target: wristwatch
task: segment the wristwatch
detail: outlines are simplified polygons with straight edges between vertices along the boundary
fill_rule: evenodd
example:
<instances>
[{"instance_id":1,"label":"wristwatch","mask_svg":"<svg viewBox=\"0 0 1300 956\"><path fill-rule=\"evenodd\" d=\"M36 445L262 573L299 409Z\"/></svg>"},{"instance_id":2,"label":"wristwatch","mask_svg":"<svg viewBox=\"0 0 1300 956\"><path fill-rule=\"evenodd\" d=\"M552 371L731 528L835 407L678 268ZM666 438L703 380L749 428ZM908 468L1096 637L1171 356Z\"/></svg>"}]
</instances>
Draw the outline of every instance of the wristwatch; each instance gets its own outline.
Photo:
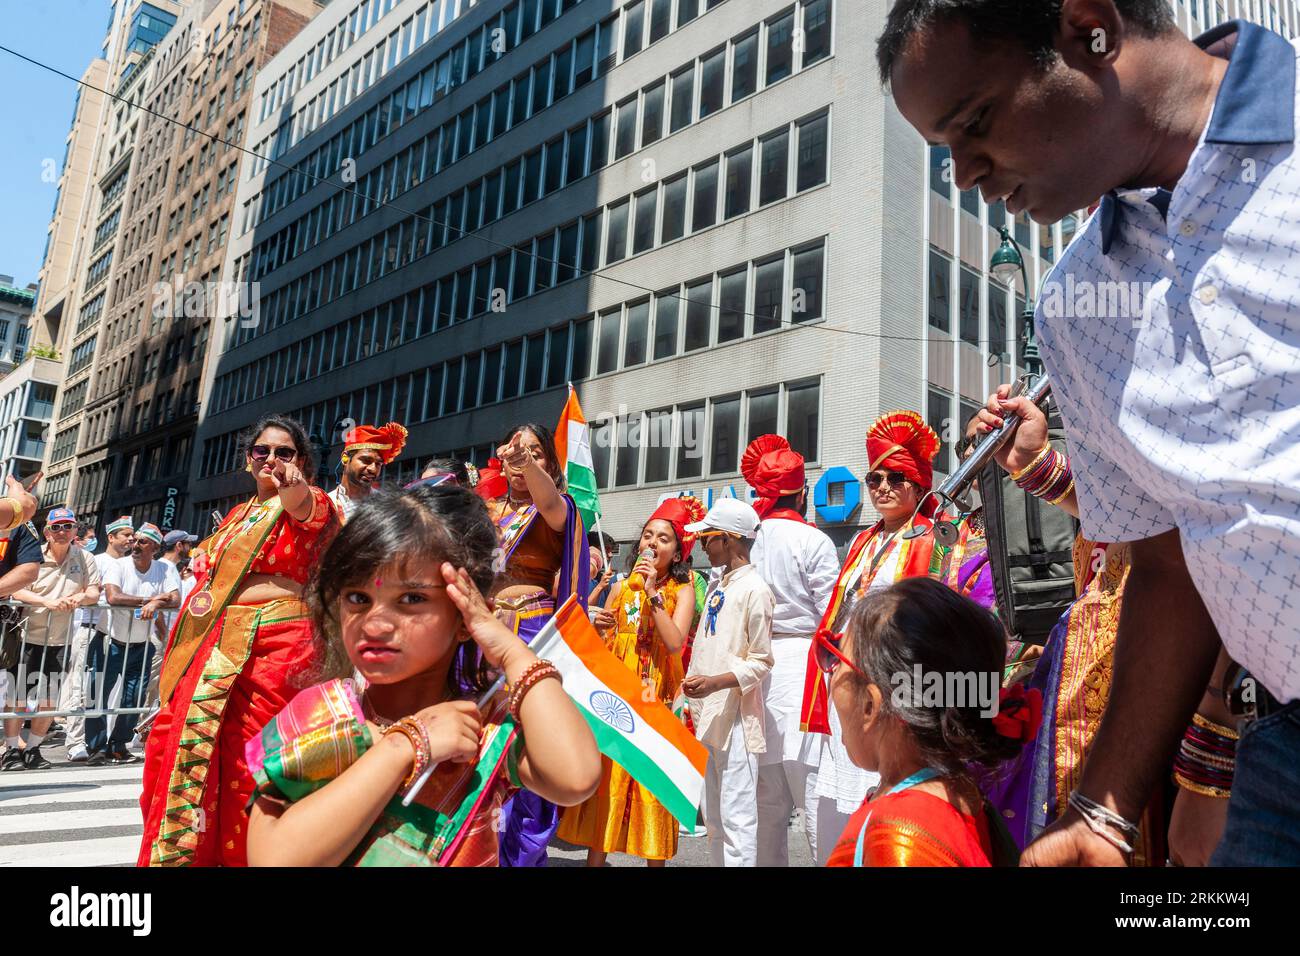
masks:
<instances>
[{"instance_id":1,"label":"wristwatch","mask_svg":"<svg viewBox=\"0 0 1300 956\"><path fill-rule=\"evenodd\" d=\"M657 592L653 597L649 598L649 604L653 607L661 610L665 610L665 604L663 596Z\"/></svg>"}]
</instances>

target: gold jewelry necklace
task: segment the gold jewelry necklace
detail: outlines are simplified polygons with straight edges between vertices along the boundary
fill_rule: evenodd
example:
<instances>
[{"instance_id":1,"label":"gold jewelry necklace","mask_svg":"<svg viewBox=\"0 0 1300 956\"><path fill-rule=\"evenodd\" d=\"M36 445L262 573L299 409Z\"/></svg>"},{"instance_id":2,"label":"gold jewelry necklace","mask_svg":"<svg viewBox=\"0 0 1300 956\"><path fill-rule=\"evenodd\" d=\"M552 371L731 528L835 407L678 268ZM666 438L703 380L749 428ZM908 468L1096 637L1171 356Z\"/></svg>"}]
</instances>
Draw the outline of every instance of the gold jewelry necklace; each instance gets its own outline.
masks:
<instances>
[{"instance_id":1,"label":"gold jewelry necklace","mask_svg":"<svg viewBox=\"0 0 1300 956\"><path fill-rule=\"evenodd\" d=\"M377 712L367 696L363 694L362 703L363 715L373 719L376 724L383 730L397 722L398 721L384 717Z\"/></svg>"}]
</instances>

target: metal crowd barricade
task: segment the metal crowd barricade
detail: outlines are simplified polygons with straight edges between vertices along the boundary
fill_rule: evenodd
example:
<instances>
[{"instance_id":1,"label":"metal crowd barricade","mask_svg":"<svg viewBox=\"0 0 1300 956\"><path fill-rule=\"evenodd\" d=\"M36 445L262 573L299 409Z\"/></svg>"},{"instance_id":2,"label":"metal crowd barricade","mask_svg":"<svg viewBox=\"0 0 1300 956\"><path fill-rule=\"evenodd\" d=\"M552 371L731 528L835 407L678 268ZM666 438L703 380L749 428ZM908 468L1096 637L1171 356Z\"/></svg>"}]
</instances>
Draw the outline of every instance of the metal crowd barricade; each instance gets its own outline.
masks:
<instances>
[{"instance_id":1,"label":"metal crowd barricade","mask_svg":"<svg viewBox=\"0 0 1300 956\"><path fill-rule=\"evenodd\" d=\"M94 619L112 609L101 592L99 604L80 606L69 611L69 628L62 646L28 641L28 604L0 598L0 614L6 634L5 646L10 646L12 632L19 635L17 660L0 671L0 719L68 718L109 717L131 714L142 716L157 709L157 688L152 686L151 673L163 649L152 622L146 642L125 645L124 660L112 687L105 679L113 641L106 628L100 631ZM128 678L127 666L135 647L153 644L153 654L140 653L137 706L123 706ZM100 642L99 666L91 668L91 642ZM50 654L58 657L57 673L45 673ZM85 637L84 652L78 649L77 639ZM79 699L82 706L68 706ZM112 732L111 722L105 732Z\"/></svg>"}]
</instances>

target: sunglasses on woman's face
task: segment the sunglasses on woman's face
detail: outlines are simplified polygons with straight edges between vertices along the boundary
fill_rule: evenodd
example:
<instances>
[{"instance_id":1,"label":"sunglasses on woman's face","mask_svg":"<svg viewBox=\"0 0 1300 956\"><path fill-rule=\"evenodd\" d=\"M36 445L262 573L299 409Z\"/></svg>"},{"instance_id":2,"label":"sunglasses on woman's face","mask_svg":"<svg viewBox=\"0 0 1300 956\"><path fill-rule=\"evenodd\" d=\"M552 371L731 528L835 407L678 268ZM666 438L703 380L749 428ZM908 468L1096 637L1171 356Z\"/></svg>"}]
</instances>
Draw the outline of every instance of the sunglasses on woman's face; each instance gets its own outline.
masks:
<instances>
[{"instance_id":1,"label":"sunglasses on woman's face","mask_svg":"<svg viewBox=\"0 0 1300 956\"><path fill-rule=\"evenodd\" d=\"M280 462L292 462L298 455L297 449L291 446L280 446L274 447L263 444L255 444L249 448L249 457L258 462L264 462L273 454Z\"/></svg>"},{"instance_id":2,"label":"sunglasses on woman's face","mask_svg":"<svg viewBox=\"0 0 1300 956\"><path fill-rule=\"evenodd\" d=\"M879 487L883 481L887 480L892 487L900 487L908 480L904 473L897 471L890 471L888 472L872 472L867 474L865 479L868 487L873 489Z\"/></svg>"},{"instance_id":3,"label":"sunglasses on woman's face","mask_svg":"<svg viewBox=\"0 0 1300 956\"><path fill-rule=\"evenodd\" d=\"M842 632L832 632L825 630L819 630L814 637L814 649L816 664L829 677L842 662L858 674L865 677L862 671L851 661L847 657L840 648L844 636Z\"/></svg>"}]
</instances>

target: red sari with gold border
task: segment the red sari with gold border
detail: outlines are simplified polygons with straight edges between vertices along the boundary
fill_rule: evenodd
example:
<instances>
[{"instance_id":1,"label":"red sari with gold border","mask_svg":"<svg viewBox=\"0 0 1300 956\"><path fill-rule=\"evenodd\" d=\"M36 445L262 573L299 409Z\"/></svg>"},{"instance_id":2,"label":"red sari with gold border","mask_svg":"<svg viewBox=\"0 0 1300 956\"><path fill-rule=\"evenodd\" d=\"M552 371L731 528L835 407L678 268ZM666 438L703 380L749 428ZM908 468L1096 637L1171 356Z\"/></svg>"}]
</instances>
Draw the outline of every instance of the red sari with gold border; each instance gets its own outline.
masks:
<instances>
[{"instance_id":1,"label":"red sari with gold border","mask_svg":"<svg viewBox=\"0 0 1300 956\"><path fill-rule=\"evenodd\" d=\"M245 808L254 785L244 758L245 744L289 702L296 690L292 682L314 663L312 635L305 604L293 598L255 604L236 604L231 601L248 574L278 574L304 584L311 564L340 527L337 512L321 489L312 487L313 513L301 523L285 512L277 497L260 503L253 499L231 510L214 534L195 548L207 558L206 566L177 618L163 659L160 686L162 706L146 741L142 805L144 833L137 866L246 865Z\"/></svg>"}]
</instances>

